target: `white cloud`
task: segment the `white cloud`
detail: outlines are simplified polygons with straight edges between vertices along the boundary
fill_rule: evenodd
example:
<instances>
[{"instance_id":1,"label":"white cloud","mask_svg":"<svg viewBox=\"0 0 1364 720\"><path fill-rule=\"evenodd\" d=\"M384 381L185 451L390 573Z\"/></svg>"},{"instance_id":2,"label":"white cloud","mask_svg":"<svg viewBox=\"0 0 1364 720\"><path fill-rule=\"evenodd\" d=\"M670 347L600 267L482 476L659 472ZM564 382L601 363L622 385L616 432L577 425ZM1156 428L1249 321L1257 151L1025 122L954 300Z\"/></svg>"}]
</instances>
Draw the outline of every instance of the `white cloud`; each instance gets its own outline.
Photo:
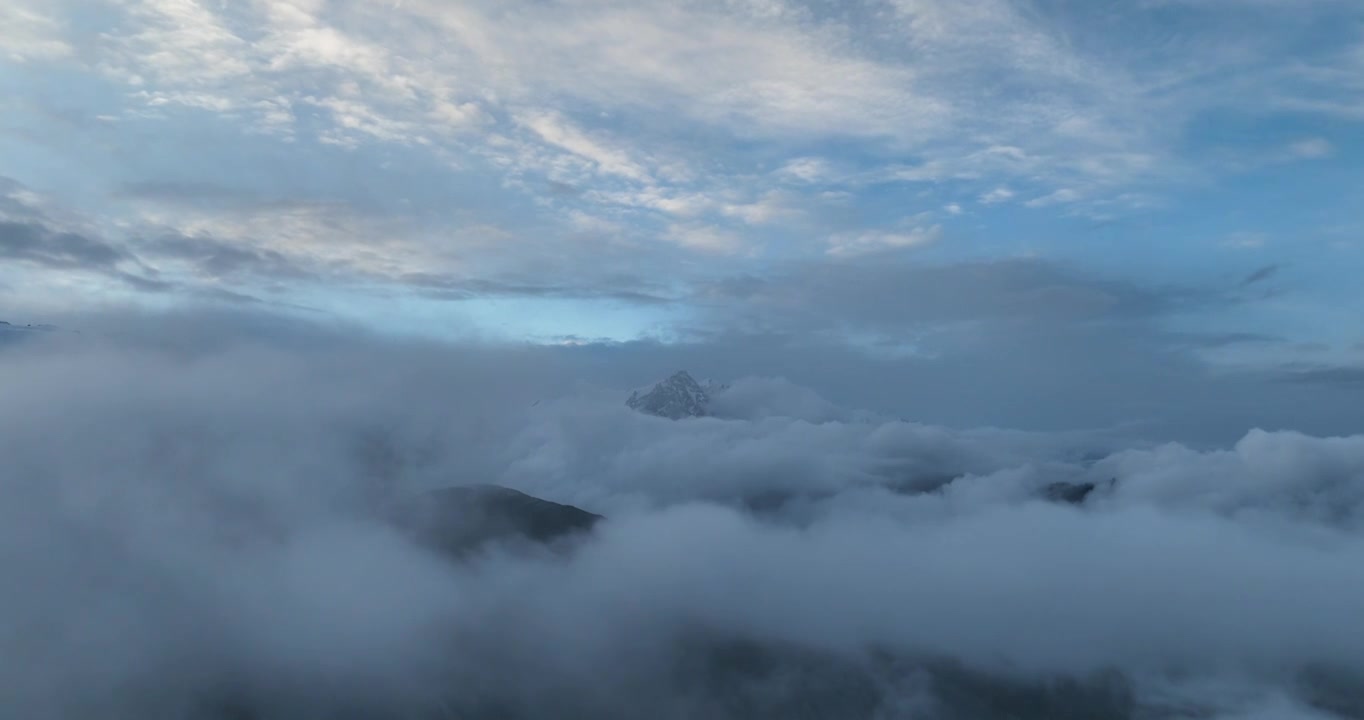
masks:
<instances>
[{"instance_id":1,"label":"white cloud","mask_svg":"<svg viewBox=\"0 0 1364 720\"><path fill-rule=\"evenodd\" d=\"M376 279L400 277L407 274L449 272L458 265L448 246L471 243L488 228L465 228L462 243L438 244L424 242L420 233L400 220L367 215L337 203L277 203L224 210L204 210L189 208L149 207L142 213L141 224L153 232L168 229L187 237L207 237L245 251L278 253L305 270L357 280L364 277ZM167 270L178 269L173 259L161 260Z\"/></svg>"},{"instance_id":2,"label":"white cloud","mask_svg":"<svg viewBox=\"0 0 1364 720\"><path fill-rule=\"evenodd\" d=\"M107 33L99 49L101 68L139 90L137 96L153 107L179 106L246 115L258 130L291 138L297 126L292 107L303 102L329 111L334 126L318 131L322 140L353 147L364 137L382 142L419 143L482 123L486 118L473 97L463 96L442 75L444 68L408 59L392 38L368 39L333 26L336 15L324 17L321 5L297 0L269 3L243 3L229 7L196 0L127 0L121 4L127 18L120 32Z\"/></svg>"},{"instance_id":3,"label":"white cloud","mask_svg":"<svg viewBox=\"0 0 1364 720\"><path fill-rule=\"evenodd\" d=\"M1262 232L1250 231L1239 231L1230 234L1223 238L1222 242L1223 246L1240 249L1252 249L1264 247L1268 242L1268 235Z\"/></svg>"},{"instance_id":4,"label":"white cloud","mask_svg":"<svg viewBox=\"0 0 1364 720\"><path fill-rule=\"evenodd\" d=\"M571 226L577 231L597 235L605 235L609 236L618 235L624 232L625 228L621 223L605 218L589 214L579 210L574 210L569 213L568 219Z\"/></svg>"},{"instance_id":5,"label":"white cloud","mask_svg":"<svg viewBox=\"0 0 1364 720\"><path fill-rule=\"evenodd\" d=\"M928 226L904 231L873 231L836 235L829 238L827 254L837 256L850 256L885 250L900 249L921 246L935 242L942 237L941 225Z\"/></svg>"},{"instance_id":6,"label":"white cloud","mask_svg":"<svg viewBox=\"0 0 1364 720\"><path fill-rule=\"evenodd\" d=\"M304 101L329 111L334 127L320 131L326 141L351 147L364 140L420 144L509 115L533 131L535 140L593 162L604 173L644 183L653 175L639 155L568 118L562 109L605 109L634 119L657 114L736 136L775 139L849 137L942 153L963 119L1027 117L1029 113L979 112L962 78L981 70L981 55L962 39L986 33L1010 47L1017 67L1053 82L1092 84L1104 79L1032 23L1011 12L1000 3L975 3L967 10L939 2L899 3L914 57L870 56L856 41L852 26L830 21L813 22L805 11L757 11L718 4L639 7L597 2L569 7L537 6L532 13L482 3L450 4L419 0L392 7L294 2L219 7L199 0L129 0L129 31L113 35L105 65L121 77L144 83L147 102L255 114L260 129L286 134L298 124L288 108ZM822 159L805 156L790 159L777 175L804 183L828 179L829 167ZM1071 111L1059 128L1100 121ZM1013 20L1020 30L1004 32Z\"/></svg>"},{"instance_id":7,"label":"white cloud","mask_svg":"<svg viewBox=\"0 0 1364 720\"><path fill-rule=\"evenodd\" d=\"M982 204L989 205L1002 203L1011 199L1015 196L1015 192L1006 187L998 187L983 194L978 197L978 201Z\"/></svg>"},{"instance_id":8,"label":"white cloud","mask_svg":"<svg viewBox=\"0 0 1364 720\"><path fill-rule=\"evenodd\" d=\"M667 240L689 249L718 254L732 254L742 250L743 242L739 235L731 231L711 225L697 224L673 224L668 227L663 237Z\"/></svg>"},{"instance_id":9,"label":"white cloud","mask_svg":"<svg viewBox=\"0 0 1364 720\"><path fill-rule=\"evenodd\" d=\"M695 217L713 209L717 204L717 200L705 194L693 192L672 193L656 187L650 187L635 191L593 191L588 197L598 202L650 209L679 217Z\"/></svg>"},{"instance_id":10,"label":"white cloud","mask_svg":"<svg viewBox=\"0 0 1364 720\"><path fill-rule=\"evenodd\" d=\"M798 216L800 212L788 198L779 192L772 190L756 201L747 203L733 203L723 204L720 208L720 213L726 217L737 218L750 225L762 225Z\"/></svg>"},{"instance_id":11,"label":"white cloud","mask_svg":"<svg viewBox=\"0 0 1364 720\"><path fill-rule=\"evenodd\" d=\"M776 173L781 176L805 183L812 183L824 181L831 177L831 166L825 159L814 157L801 157L788 160Z\"/></svg>"},{"instance_id":12,"label":"white cloud","mask_svg":"<svg viewBox=\"0 0 1364 720\"><path fill-rule=\"evenodd\" d=\"M539 112L525 115L519 120L546 142L592 162L601 172L616 175L640 182L647 182L651 179L648 171L629 156L626 152L610 147L603 141L590 137L557 114L550 112Z\"/></svg>"},{"instance_id":13,"label":"white cloud","mask_svg":"<svg viewBox=\"0 0 1364 720\"><path fill-rule=\"evenodd\" d=\"M1128 62L1132 49L1120 44L1100 53L1072 40L1062 19L1030 13L1009 0L896 0L886 9L856 6L844 17L823 16L798 3L709 1L679 5L590 2L570 5L412 0L397 4L295 1L224 4L198 0L121 0L122 21L91 51L97 64L130 85L139 101L164 113L177 106L243 117L258 131L293 139L304 128L326 142L350 148L370 142L436 146L453 162L470 153L491 157L503 167L560 178L590 165L605 178L681 185L694 181L728 190L746 170L723 163L688 163L698 153L723 156L726 140L763 140L778 151L768 182L821 183L834 181L829 161L810 153L810 141L854 140L891 159L866 175L897 181L957 181L979 188L1025 180L1042 194L1068 188L1093 200L1178 171L1182 161L1170 151L1182 123L1206 103L1228 99L1184 91L1198 60ZM1346 60L1336 59L1313 72L1344 79ZM1232 76L1246 71L1232 55L1218 60ZM299 117L315 109L324 112L320 127Z\"/></svg>"},{"instance_id":14,"label":"white cloud","mask_svg":"<svg viewBox=\"0 0 1364 720\"><path fill-rule=\"evenodd\" d=\"M118 75L135 81L135 85L152 85L146 92L172 97L181 92L211 93L224 104L234 107L244 103L240 93L253 91L252 46L230 30L221 17L195 0L140 0L125 5L130 27L126 34L110 34L106 40L113 46L107 50L106 67Z\"/></svg>"},{"instance_id":15,"label":"white cloud","mask_svg":"<svg viewBox=\"0 0 1364 720\"><path fill-rule=\"evenodd\" d=\"M1294 142L1289 145L1289 151L1294 157L1304 159L1318 159L1328 157L1334 153L1335 149L1330 142L1322 138L1305 138Z\"/></svg>"},{"instance_id":16,"label":"white cloud","mask_svg":"<svg viewBox=\"0 0 1364 720\"><path fill-rule=\"evenodd\" d=\"M51 8L44 3L27 0L11 0L0 5L0 58L15 62L59 60L71 56L74 51L64 38L64 29L61 22L50 14Z\"/></svg>"},{"instance_id":17,"label":"white cloud","mask_svg":"<svg viewBox=\"0 0 1364 720\"><path fill-rule=\"evenodd\" d=\"M1033 208L1038 208L1061 204L1067 204L1077 202L1083 197L1079 192L1071 188L1061 188L1051 193L1028 201L1024 203L1026 207Z\"/></svg>"},{"instance_id":18,"label":"white cloud","mask_svg":"<svg viewBox=\"0 0 1364 720\"><path fill-rule=\"evenodd\" d=\"M832 37L780 18L750 21L706 6L630 6L605 3L575 6L570 13L541 6L538 13L518 15L519 23L500 23L484 7L473 5L455 9L431 2L413 6L468 41L475 32L488 38L471 43L471 50L484 62L498 67L518 90L566 94L604 106L642 106L669 111L745 134L874 134L912 131L932 125L939 110L936 99L919 97L911 90L911 71L862 58Z\"/></svg>"}]
</instances>

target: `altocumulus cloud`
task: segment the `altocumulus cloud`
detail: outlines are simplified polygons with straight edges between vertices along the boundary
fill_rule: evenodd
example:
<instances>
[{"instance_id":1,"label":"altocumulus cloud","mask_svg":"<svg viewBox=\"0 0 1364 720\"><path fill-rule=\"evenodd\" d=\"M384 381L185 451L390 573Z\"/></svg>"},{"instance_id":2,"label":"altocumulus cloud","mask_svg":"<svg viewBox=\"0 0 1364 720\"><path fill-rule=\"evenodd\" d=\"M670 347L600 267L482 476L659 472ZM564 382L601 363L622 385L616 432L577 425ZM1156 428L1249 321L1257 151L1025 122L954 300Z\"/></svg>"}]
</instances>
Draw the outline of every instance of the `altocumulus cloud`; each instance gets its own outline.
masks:
<instances>
[{"instance_id":1,"label":"altocumulus cloud","mask_svg":"<svg viewBox=\"0 0 1364 720\"><path fill-rule=\"evenodd\" d=\"M1230 447L1202 451L1174 444L1118 449L1099 436L949 429L848 410L779 378L739 379L709 417L667 421L624 409L621 388L580 382L575 356L543 348L408 343L260 318L191 315L155 320L101 317L98 332L38 334L0 350L0 568L9 589L0 596L0 710L21 717L866 717L870 718L1111 717L1358 718L1364 647L1357 611L1364 601L1364 439L1252 431ZM375 519L374 504L431 487L494 481L602 514L608 519L566 552L499 545L450 563ZM1094 485L1080 505L1046 500L1048 485Z\"/></svg>"}]
</instances>

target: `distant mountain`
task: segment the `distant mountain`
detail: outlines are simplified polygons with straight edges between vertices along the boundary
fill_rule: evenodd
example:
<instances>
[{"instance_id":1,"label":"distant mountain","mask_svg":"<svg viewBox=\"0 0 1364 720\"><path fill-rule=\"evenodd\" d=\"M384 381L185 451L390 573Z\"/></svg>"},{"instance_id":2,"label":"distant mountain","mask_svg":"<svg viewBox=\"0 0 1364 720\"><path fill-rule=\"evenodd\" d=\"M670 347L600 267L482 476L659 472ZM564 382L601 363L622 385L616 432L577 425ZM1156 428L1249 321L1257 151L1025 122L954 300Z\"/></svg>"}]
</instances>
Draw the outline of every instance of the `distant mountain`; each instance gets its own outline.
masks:
<instances>
[{"instance_id":1,"label":"distant mountain","mask_svg":"<svg viewBox=\"0 0 1364 720\"><path fill-rule=\"evenodd\" d=\"M531 496L513 489L494 485L470 485L438 489L399 501L389 508L387 519L421 544L455 559L490 542L503 541L525 541L547 543L591 530L602 517L573 506L556 503Z\"/></svg>"},{"instance_id":2,"label":"distant mountain","mask_svg":"<svg viewBox=\"0 0 1364 720\"><path fill-rule=\"evenodd\" d=\"M709 414L709 404L712 396L727 389L727 385L707 381L704 385L696 380L684 369L649 388L633 391L626 402L627 406L637 411L675 420L690 417L701 417Z\"/></svg>"},{"instance_id":3,"label":"distant mountain","mask_svg":"<svg viewBox=\"0 0 1364 720\"><path fill-rule=\"evenodd\" d=\"M0 332L49 332L58 329L54 326L45 324L30 324L18 325L6 321L0 320Z\"/></svg>"},{"instance_id":4,"label":"distant mountain","mask_svg":"<svg viewBox=\"0 0 1364 720\"><path fill-rule=\"evenodd\" d=\"M1117 483L1117 478L1112 478L1106 484L1102 486L1093 482L1052 482L1044 488L1044 495L1049 501L1077 505L1084 505L1093 492L1102 488L1110 492Z\"/></svg>"},{"instance_id":5,"label":"distant mountain","mask_svg":"<svg viewBox=\"0 0 1364 720\"><path fill-rule=\"evenodd\" d=\"M40 333L51 332L57 330L54 326L41 324L37 325L29 324L20 325L0 320L0 343L13 342L19 342Z\"/></svg>"}]
</instances>

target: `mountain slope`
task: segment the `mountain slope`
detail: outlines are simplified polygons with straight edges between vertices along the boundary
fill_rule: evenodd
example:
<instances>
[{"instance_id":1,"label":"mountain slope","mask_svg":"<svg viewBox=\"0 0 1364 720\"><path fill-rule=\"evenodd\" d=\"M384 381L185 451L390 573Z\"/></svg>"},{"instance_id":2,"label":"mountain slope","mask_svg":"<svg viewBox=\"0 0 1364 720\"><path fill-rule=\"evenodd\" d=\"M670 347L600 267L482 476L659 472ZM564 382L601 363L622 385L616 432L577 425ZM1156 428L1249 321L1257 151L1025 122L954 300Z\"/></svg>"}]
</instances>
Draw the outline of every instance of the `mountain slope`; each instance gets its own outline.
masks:
<instances>
[{"instance_id":1,"label":"mountain slope","mask_svg":"<svg viewBox=\"0 0 1364 720\"><path fill-rule=\"evenodd\" d=\"M438 489L399 501L389 508L386 519L409 534L419 543L448 556L457 557L491 542L517 540L546 543L591 530L602 517L573 506L543 500L509 488L492 485L471 485Z\"/></svg>"}]
</instances>

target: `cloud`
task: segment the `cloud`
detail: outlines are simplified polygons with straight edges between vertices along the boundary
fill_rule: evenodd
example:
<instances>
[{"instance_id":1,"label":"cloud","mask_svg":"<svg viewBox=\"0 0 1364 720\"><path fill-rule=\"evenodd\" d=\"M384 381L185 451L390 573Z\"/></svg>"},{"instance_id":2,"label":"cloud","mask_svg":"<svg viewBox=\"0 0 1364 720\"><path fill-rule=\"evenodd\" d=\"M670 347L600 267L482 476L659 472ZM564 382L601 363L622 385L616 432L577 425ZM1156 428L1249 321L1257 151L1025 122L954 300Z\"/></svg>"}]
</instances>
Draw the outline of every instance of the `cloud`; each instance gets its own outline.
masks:
<instances>
[{"instance_id":1,"label":"cloud","mask_svg":"<svg viewBox=\"0 0 1364 720\"><path fill-rule=\"evenodd\" d=\"M853 257L838 263L803 263L786 266L785 272L747 282L719 281L707 290L716 300L730 304L730 312L747 306L769 321L800 323L795 327L808 328L807 323L856 323L866 328L903 330L925 324L1014 320L1041 321L1150 318L1170 310L1184 302L1179 291L1168 293L1096 277L1046 260L1018 259L943 264L919 263L902 254L870 257Z\"/></svg>"},{"instance_id":2,"label":"cloud","mask_svg":"<svg viewBox=\"0 0 1364 720\"><path fill-rule=\"evenodd\" d=\"M558 284L540 283L528 279L523 282L433 275L415 273L399 278L405 283L421 291L428 297L445 300L472 300L503 297L514 298L559 298L597 300L606 299L641 305L665 305L674 301L665 286L634 276L613 276L599 285L574 283L570 281Z\"/></svg>"},{"instance_id":3,"label":"cloud","mask_svg":"<svg viewBox=\"0 0 1364 720\"><path fill-rule=\"evenodd\" d=\"M1082 198L1081 194L1074 189L1066 188L1062 188L1050 194L1030 200L1024 203L1026 207L1033 208L1047 207L1052 205L1074 203Z\"/></svg>"},{"instance_id":4,"label":"cloud","mask_svg":"<svg viewBox=\"0 0 1364 720\"><path fill-rule=\"evenodd\" d=\"M1272 264L1259 268L1248 275L1241 281L1240 286L1243 287L1262 282L1273 277L1280 271L1281 267L1277 264Z\"/></svg>"},{"instance_id":5,"label":"cloud","mask_svg":"<svg viewBox=\"0 0 1364 720\"><path fill-rule=\"evenodd\" d=\"M854 255L881 250L909 248L933 243L940 239L942 234L941 226L935 225L929 227L917 228L902 232L891 231L875 232L865 232L848 235L837 235L830 238L828 254L836 256Z\"/></svg>"},{"instance_id":6,"label":"cloud","mask_svg":"<svg viewBox=\"0 0 1364 720\"><path fill-rule=\"evenodd\" d=\"M1324 386L1359 387L1364 386L1364 368L1352 366L1313 366L1291 365L1283 369L1282 379L1294 382L1323 385Z\"/></svg>"},{"instance_id":7,"label":"cloud","mask_svg":"<svg viewBox=\"0 0 1364 720\"><path fill-rule=\"evenodd\" d=\"M729 387L712 398L709 411L717 417L750 420L758 420L769 417L784 417L816 423L851 419L845 410L830 402L811 389L799 386L783 378L771 378L749 377L731 383Z\"/></svg>"},{"instance_id":8,"label":"cloud","mask_svg":"<svg viewBox=\"0 0 1364 720\"><path fill-rule=\"evenodd\" d=\"M193 0L137 0L115 4L96 27L71 22L73 7L17 5L7 26L23 37L56 38L124 92L126 103L85 108L90 114L181 128L188 137L209 127L242 146L279 140L313 151L316 141L347 150L369 171L406 150L449 173L418 181L427 186L467 182L531 195L553 181L581 188L572 198L553 198L566 212L634 192L671 200L704 195L753 223L762 197L778 187L798 192L810 184L852 186L932 180L988 204L1018 197L1040 204L1103 204L1106 216L1132 210L1122 197L1161 195L1164 187L1202 176L1184 142L1201 117L1230 108L1256 116L1287 103L1345 103L1356 55L1347 42L1315 42L1299 62L1264 67L1284 46L1306 47L1305 33L1343 15L1341 3L1313 3L1296 17L1268 5L1252 7L1239 31L1225 18L1239 9L1225 4L1134 4L1117 12L1132 38L1111 36L1111 24L1085 11L1037 14L1010 0L924 1L858 4L835 16L801 2L701 2L679 7L636 7L606 2L560 7L537 4L404 2L395 6L297 1L230 5ZM1183 24L1170 52L1152 55L1140 39L1158 33L1163 13L1209 21ZM1283 151L1295 157L1318 157L1332 148L1328 139L1306 136ZM856 204L877 205L877 193L858 193ZM56 65L39 65L32 72L60 72Z\"/></svg>"},{"instance_id":9,"label":"cloud","mask_svg":"<svg viewBox=\"0 0 1364 720\"><path fill-rule=\"evenodd\" d=\"M25 0L17 0L0 8L0 47L5 48L1 56L13 62L64 60L73 54L73 48L65 41L62 23L45 11L43 5Z\"/></svg>"},{"instance_id":10,"label":"cloud","mask_svg":"<svg viewBox=\"0 0 1364 720\"><path fill-rule=\"evenodd\" d=\"M650 179L648 172L623 152L606 146L599 141L592 139L557 115L549 113L538 113L525 118L521 121L546 142L592 162L602 172L621 176L631 180L647 183Z\"/></svg>"},{"instance_id":11,"label":"cloud","mask_svg":"<svg viewBox=\"0 0 1364 720\"><path fill-rule=\"evenodd\" d=\"M606 3L531 11L481 2L455 8L423 0L385 9L347 3L322 7L305 1L225 8L203 3L145 0L123 6L124 22L96 49L107 72L127 83L140 101L158 113L181 106L246 117L256 131L292 138L301 132L347 148L373 142L440 148L453 160L479 153L525 169L517 157L552 150L585 160L608 176L641 183L659 174L629 148L664 147L676 158L721 141L763 140L779 147L777 177L804 183L829 179L829 162L800 149L804 143L842 138L867 145L902 164L907 151L954 176L978 179L981 170L1056 187L1123 185L1153 174L1169 153L1164 132L1133 109L1157 103L1184 119L1198 110L1166 98L1161 88L1176 84L1184 68L1148 70L1162 83L1064 39L1066 29L1002 1L896 3L879 19L872 8L854 7L845 18L825 17L798 3L769 3L770 12L732 3L700 3L682 8L635 8ZM212 66L211 73L190 73L193 66ZM1028 100L1045 92L1046 103Z\"/></svg>"},{"instance_id":12,"label":"cloud","mask_svg":"<svg viewBox=\"0 0 1364 720\"><path fill-rule=\"evenodd\" d=\"M88 276L111 278L128 290L197 301L207 298L315 307L316 298L298 299L312 291L397 294L430 302L506 298L604 300L638 306L663 306L678 299L689 274L675 271L666 281L650 280L638 268L663 262L660 256L685 252L732 252L740 248L740 237L729 230L698 225L688 237L700 244L678 248L655 242L643 247L621 223L581 213L569 217L571 233L518 234L494 225L469 225L456 233L419 223L411 216L391 217L364 203L332 200L269 201L251 192L216 184L167 187L159 182L127 185L121 195L152 201L135 224L98 223L74 213L12 181L0 182L0 224L5 230L0 252L38 269L23 276L26 285L40 280L30 292L10 291L13 301L35 301L58 283L79 282ZM119 238L104 237L97 229L115 225Z\"/></svg>"},{"instance_id":13,"label":"cloud","mask_svg":"<svg viewBox=\"0 0 1364 720\"><path fill-rule=\"evenodd\" d=\"M146 211L141 221L152 234L181 239L151 243L168 251L172 257L181 256L189 243L214 244L220 249L231 246L250 254L280 258L298 265L350 273L378 275L439 266L443 258L437 249L412 240L412 231L402 218L385 218L346 201L305 201L248 202L226 207L174 206Z\"/></svg>"},{"instance_id":14,"label":"cloud","mask_svg":"<svg viewBox=\"0 0 1364 720\"><path fill-rule=\"evenodd\" d=\"M1328 157L1334 153L1335 149L1330 142L1322 138L1308 138L1290 143L1289 149L1293 156L1304 159L1316 159Z\"/></svg>"},{"instance_id":15,"label":"cloud","mask_svg":"<svg viewBox=\"0 0 1364 720\"><path fill-rule=\"evenodd\" d=\"M37 166L12 170L37 184L73 187L65 201L92 215L83 237L129 238L127 249L176 284L225 280L182 256L157 257L135 237L203 237L275 263L236 267L232 291L263 296L287 263L316 284L279 294L350 294L349 308L414 292L402 278L440 278L463 298L478 279L500 288L594 288L607 275L669 275L675 296L734 268L706 261L720 255L752 274L790 257L825 258L928 243L938 218L897 226L883 220L923 212L955 217L967 201L1048 208L1029 222L1118 221L1169 202L1178 189L1251 166L1199 150L1203 124L1229 113L1255 124L1279 121L1290 100L1345 103L1353 87L1353 41L1313 35L1346 13L1342 3L1313 3L1296 16L1281 7L1132 3L1107 16L1081 8L1042 13L1008 0L859 3L832 15L809 3L704 1L673 7L602 2L568 5L408 0L393 6L350 2L213 3L202 0L127 0L90 21L74 22L75 4L13 5L11 48L55 40L72 54L5 59L33 81L14 88L21 119L12 130L52 155ZM1345 151L1307 125L1284 127L1267 154L1240 141L1226 153L1287 162ZM81 87L57 104L31 89L69 81L74 72ZM1170 19L1179 21L1167 52L1151 54L1149 42ZM966 238L1001 237L985 215L961 230ZM963 258L977 242L932 250ZM57 178L79 166L81 180Z\"/></svg>"},{"instance_id":16,"label":"cloud","mask_svg":"<svg viewBox=\"0 0 1364 720\"><path fill-rule=\"evenodd\" d=\"M1015 193L1007 187L999 187L979 196L978 200L981 204L990 205L1005 202L1013 198Z\"/></svg>"},{"instance_id":17,"label":"cloud","mask_svg":"<svg viewBox=\"0 0 1364 720\"><path fill-rule=\"evenodd\" d=\"M1354 570L1364 556L1364 438L1251 431L1230 447L1198 449L1176 444L1114 448L1112 436L952 429L845 411L812 391L775 378L737 381L722 416L670 422L624 409L621 394L640 367L623 356L569 349L394 342L347 327L320 327L266 315L67 316L87 333L47 335L1 350L0 569L23 590L0 597L0 668L13 685L0 704L24 717L139 717L152 712L207 719L238 711L430 717L500 708L520 715L789 717L785 699L841 717L1000 715L1055 718L1061 711L1174 718L1188 708L1219 717L1314 717L1359 702L1349 691L1364 670L1354 621L1364 590ZM493 480L607 515L598 532L567 554L494 547L462 564L448 564L373 518L373 502L431 487ZM1097 484L1082 506L1047 503L1043 488L1055 481Z\"/></svg>"},{"instance_id":18,"label":"cloud","mask_svg":"<svg viewBox=\"0 0 1364 720\"><path fill-rule=\"evenodd\" d=\"M1346 399L1280 381L1289 377L1263 358L1291 351L1276 334L1228 334L1220 323L1209 325L1202 319L1244 312L1262 300L1239 290L1237 276L1220 288L1138 284L1038 258L974 263L942 263L904 253L886 252L773 268L763 276L738 274L701 284L688 303L701 309L689 316L682 346L634 347L641 357L667 358L669 352L691 361L662 361L658 372L678 363L714 375L767 374L774 368L794 382L814 387L841 404L899 414L912 407L922 420L952 425L996 424L1006 426L1061 429L1121 427L1148 437L1229 443L1249 425L1324 433L1356 432L1358 425L1346 417ZM1195 410L1179 398L1192 394L1200 398Z\"/></svg>"},{"instance_id":19,"label":"cloud","mask_svg":"<svg viewBox=\"0 0 1364 720\"><path fill-rule=\"evenodd\" d=\"M255 248L241 244L221 241L209 236L190 237L177 235L166 235L145 243L145 247L153 249L162 260L176 260L188 263L196 274L216 280L225 280L246 278L303 279L308 278L309 272L281 253L265 248Z\"/></svg>"},{"instance_id":20,"label":"cloud","mask_svg":"<svg viewBox=\"0 0 1364 720\"><path fill-rule=\"evenodd\" d=\"M11 259L32 262L50 267L95 269L104 271L111 270L121 261L128 258L123 252L101 241L74 233L54 232L45 227L31 223L0 222L0 253Z\"/></svg>"},{"instance_id":21,"label":"cloud","mask_svg":"<svg viewBox=\"0 0 1364 720\"><path fill-rule=\"evenodd\" d=\"M777 171L779 175L793 180L805 183L813 183L828 179L831 175L832 170L828 162L822 158L812 157L802 157L789 160Z\"/></svg>"},{"instance_id":22,"label":"cloud","mask_svg":"<svg viewBox=\"0 0 1364 720\"><path fill-rule=\"evenodd\" d=\"M724 216L738 219L749 225L762 225L797 218L802 214L791 197L777 191L769 191L753 202L727 203L720 208L720 213Z\"/></svg>"},{"instance_id":23,"label":"cloud","mask_svg":"<svg viewBox=\"0 0 1364 720\"><path fill-rule=\"evenodd\" d=\"M672 224L666 231L663 238L684 247L710 253L731 254L739 251L743 247L743 242L739 235L725 229L709 225L693 224Z\"/></svg>"},{"instance_id":24,"label":"cloud","mask_svg":"<svg viewBox=\"0 0 1364 720\"><path fill-rule=\"evenodd\" d=\"M1250 249L1263 247L1268 241L1268 237L1262 232L1241 231L1230 234L1222 240L1222 244L1229 247L1244 249Z\"/></svg>"},{"instance_id":25,"label":"cloud","mask_svg":"<svg viewBox=\"0 0 1364 720\"><path fill-rule=\"evenodd\" d=\"M41 197L15 182L0 177L0 189L7 190L0 198L0 257L36 269L45 276L73 273L77 276L109 278L129 287L148 292L164 292L173 288L173 284L159 278L156 269L149 266L126 246L99 236L73 219L50 215Z\"/></svg>"}]
</instances>

